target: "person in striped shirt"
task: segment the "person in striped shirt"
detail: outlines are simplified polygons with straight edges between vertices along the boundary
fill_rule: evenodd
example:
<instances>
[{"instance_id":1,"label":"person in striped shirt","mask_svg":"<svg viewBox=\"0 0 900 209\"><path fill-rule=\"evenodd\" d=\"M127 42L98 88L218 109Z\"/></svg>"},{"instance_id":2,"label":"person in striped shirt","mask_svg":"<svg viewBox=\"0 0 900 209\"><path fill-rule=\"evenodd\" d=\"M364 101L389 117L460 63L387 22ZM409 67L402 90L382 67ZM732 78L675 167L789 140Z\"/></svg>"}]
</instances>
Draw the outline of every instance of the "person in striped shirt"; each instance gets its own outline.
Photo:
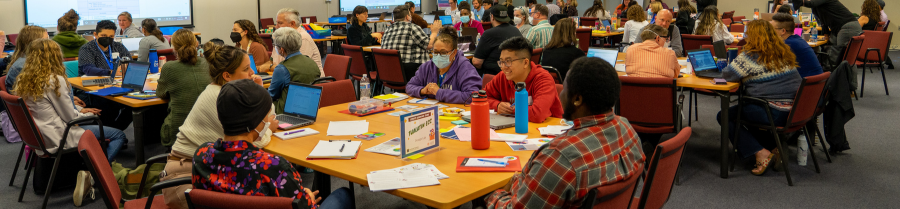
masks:
<instances>
[{"instance_id":1,"label":"person in striped shirt","mask_svg":"<svg viewBox=\"0 0 900 209\"><path fill-rule=\"evenodd\" d=\"M548 7L541 5L537 5L531 15L533 18L533 26L528 33L526 37L530 43L535 49L539 48L543 48L551 40L554 27L549 24Z\"/></svg>"},{"instance_id":2,"label":"person in striped shirt","mask_svg":"<svg viewBox=\"0 0 900 209\"><path fill-rule=\"evenodd\" d=\"M626 72L628 76L637 77L672 78L677 77L681 67L677 60L676 53L672 50L664 46L669 38L667 29L657 25L653 24L646 26L642 31L640 37L643 42L635 44L629 47L626 53Z\"/></svg>"}]
</instances>

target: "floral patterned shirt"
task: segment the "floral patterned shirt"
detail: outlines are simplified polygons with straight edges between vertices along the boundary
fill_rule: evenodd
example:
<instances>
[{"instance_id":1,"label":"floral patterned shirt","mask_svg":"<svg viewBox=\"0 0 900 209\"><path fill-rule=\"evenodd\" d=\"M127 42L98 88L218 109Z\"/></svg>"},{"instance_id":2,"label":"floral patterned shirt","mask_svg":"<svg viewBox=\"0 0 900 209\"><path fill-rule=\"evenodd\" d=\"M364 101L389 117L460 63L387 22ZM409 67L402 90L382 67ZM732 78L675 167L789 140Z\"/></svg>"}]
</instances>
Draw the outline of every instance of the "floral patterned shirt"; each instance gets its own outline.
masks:
<instances>
[{"instance_id":1,"label":"floral patterned shirt","mask_svg":"<svg viewBox=\"0 0 900 209\"><path fill-rule=\"evenodd\" d=\"M215 142L204 143L200 146L193 157L192 182L194 189L202 189L227 193L255 196L275 196L306 199L305 208L314 209L318 207L310 196L306 193L301 185L302 181L300 175L287 160L279 156L268 153L245 141L226 141L219 139Z\"/></svg>"}]
</instances>

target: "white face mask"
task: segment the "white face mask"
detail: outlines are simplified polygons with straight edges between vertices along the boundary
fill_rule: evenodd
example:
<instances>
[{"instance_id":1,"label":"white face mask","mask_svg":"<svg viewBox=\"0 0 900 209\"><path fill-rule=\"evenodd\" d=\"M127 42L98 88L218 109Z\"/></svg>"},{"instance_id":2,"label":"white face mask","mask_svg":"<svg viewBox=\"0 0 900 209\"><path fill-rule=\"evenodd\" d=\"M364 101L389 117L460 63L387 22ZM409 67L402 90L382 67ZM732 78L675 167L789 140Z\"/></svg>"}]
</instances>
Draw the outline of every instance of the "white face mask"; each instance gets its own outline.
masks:
<instances>
[{"instance_id":1,"label":"white face mask","mask_svg":"<svg viewBox=\"0 0 900 209\"><path fill-rule=\"evenodd\" d=\"M514 25L518 25L521 24L522 20L522 19L518 17L514 17L513 22L516 24Z\"/></svg>"},{"instance_id":2,"label":"white face mask","mask_svg":"<svg viewBox=\"0 0 900 209\"><path fill-rule=\"evenodd\" d=\"M265 135L264 134L266 129L270 126L270 122L268 121L264 124L263 128L264 128L262 132L254 130L254 131L258 132L258 136L254 141L254 142L262 140L262 139Z\"/></svg>"}]
</instances>

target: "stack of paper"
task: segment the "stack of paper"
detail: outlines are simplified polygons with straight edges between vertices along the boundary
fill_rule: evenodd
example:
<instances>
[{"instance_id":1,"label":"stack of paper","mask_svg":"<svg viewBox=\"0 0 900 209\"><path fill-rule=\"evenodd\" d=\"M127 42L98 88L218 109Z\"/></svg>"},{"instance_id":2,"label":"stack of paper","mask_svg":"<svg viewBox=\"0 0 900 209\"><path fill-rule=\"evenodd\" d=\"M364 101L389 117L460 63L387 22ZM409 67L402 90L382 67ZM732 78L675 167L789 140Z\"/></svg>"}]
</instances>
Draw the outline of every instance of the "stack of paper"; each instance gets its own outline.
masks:
<instances>
[{"instance_id":1,"label":"stack of paper","mask_svg":"<svg viewBox=\"0 0 900 209\"><path fill-rule=\"evenodd\" d=\"M353 136L362 134L368 132L368 128L369 124L366 120L361 120L359 121L331 121L328 128L327 132L327 136L346 136L348 135Z\"/></svg>"},{"instance_id":2,"label":"stack of paper","mask_svg":"<svg viewBox=\"0 0 900 209\"><path fill-rule=\"evenodd\" d=\"M396 156L400 156L401 154L400 148L401 148L400 142L400 138L398 137L396 138L395 138L380 144L367 149L364 151L370 152L391 155Z\"/></svg>"},{"instance_id":3,"label":"stack of paper","mask_svg":"<svg viewBox=\"0 0 900 209\"><path fill-rule=\"evenodd\" d=\"M538 128L539 131L542 136L558 136L564 134L567 130L571 128L573 126L555 125L549 125L549 126Z\"/></svg>"},{"instance_id":4,"label":"stack of paper","mask_svg":"<svg viewBox=\"0 0 900 209\"><path fill-rule=\"evenodd\" d=\"M439 179L446 179L450 177L446 175L439 171L434 165L430 164L417 163L413 163L411 164L391 169L377 171L373 171L372 173L384 171L390 171L405 172L415 170L428 170L435 174L435 178Z\"/></svg>"},{"instance_id":5,"label":"stack of paper","mask_svg":"<svg viewBox=\"0 0 900 209\"><path fill-rule=\"evenodd\" d=\"M440 184L439 179L445 179L449 177L438 170L435 166L431 164L414 163L408 165L386 170L373 171L367 175L368 184L371 191L381 191L435 185Z\"/></svg>"},{"instance_id":6,"label":"stack of paper","mask_svg":"<svg viewBox=\"0 0 900 209\"><path fill-rule=\"evenodd\" d=\"M494 141L514 142L522 142L526 140L527 136L527 135L507 134L500 134L498 133L499 138L492 138L489 140Z\"/></svg>"},{"instance_id":7,"label":"stack of paper","mask_svg":"<svg viewBox=\"0 0 900 209\"><path fill-rule=\"evenodd\" d=\"M457 136L458 140L461 141L471 141L471 128L458 126L459 127L454 128L453 130ZM490 139L500 139L501 137L492 129L490 129Z\"/></svg>"},{"instance_id":8,"label":"stack of paper","mask_svg":"<svg viewBox=\"0 0 900 209\"><path fill-rule=\"evenodd\" d=\"M553 139L547 138L535 138L533 139L526 139L525 141L521 142L506 142L512 150L517 151L536 150L540 147L547 143L548 143Z\"/></svg>"},{"instance_id":9,"label":"stack of paper","mask_svg":"<svg viewBox=\"0 0 900 209\"><path fill-rule=\"evenodd\" d=\"M438 103L438 101L437 100L423 99L415 99L408 101L408 103L415 104L424 104L433 105Z\"/></svg>"},{"instance_id":10,"label":"stack of paper","mask_svg":"<svg viewBox=\"0 0 900 209\"><path fill-rule=\"evenodd\" d=\"M392 93L394 94L389 94L381 95L373 97L374 98L383 100L384 102L395 103L406 99L410 97L409 96L405 94L401 93Z\"/></svg>"}]
</instances>

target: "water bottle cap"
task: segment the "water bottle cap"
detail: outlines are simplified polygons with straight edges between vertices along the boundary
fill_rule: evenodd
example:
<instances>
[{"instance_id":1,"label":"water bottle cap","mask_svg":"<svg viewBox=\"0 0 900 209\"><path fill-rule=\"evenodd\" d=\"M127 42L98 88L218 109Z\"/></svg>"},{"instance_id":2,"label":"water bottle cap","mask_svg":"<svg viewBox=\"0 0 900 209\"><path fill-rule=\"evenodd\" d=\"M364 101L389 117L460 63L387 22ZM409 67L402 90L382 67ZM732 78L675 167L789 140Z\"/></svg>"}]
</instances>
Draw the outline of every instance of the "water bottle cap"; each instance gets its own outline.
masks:
<instances>
[{"instance_id":1,"label":"water bottle cap","mask_svg":"<svg viewBox=\"0 0 900 209\"><path fill-rule=\"evenodd\" d=\"M520 82L516 83L516 91L520 91L524 89L525 89L526 85L525 82Z\"/></svg>"}]
</instances>

